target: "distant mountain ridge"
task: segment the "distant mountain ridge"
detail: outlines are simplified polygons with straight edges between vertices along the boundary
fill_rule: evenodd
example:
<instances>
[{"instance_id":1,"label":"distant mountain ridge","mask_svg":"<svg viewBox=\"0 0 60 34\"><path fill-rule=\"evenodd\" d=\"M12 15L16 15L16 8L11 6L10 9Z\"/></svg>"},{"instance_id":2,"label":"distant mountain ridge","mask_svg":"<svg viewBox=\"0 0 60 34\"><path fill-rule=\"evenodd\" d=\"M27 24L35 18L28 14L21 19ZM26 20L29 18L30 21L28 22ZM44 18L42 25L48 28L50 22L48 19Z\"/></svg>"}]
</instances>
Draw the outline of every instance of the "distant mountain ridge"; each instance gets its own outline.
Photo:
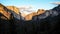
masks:
<instances>
[{"instance_id":1,"label":"distant mountain ridge","mask_svg":"<svg viewBox=\"0 0 60 34\"><path fill-rule=\"evenodd\" d=\"M13 16L16 16L19 20L21 15L23 19L23 17L22 14L20 15L20 11L19 11L19 8L16 7L15 6L4 6L4 5L0 4L0 8L2 11L3 9L6 10L5 12L8 12L13 14ZM37 13L36 12L33 12L33 13L26 15L26 16L24 15L25 16L23 20L31 20L34 15L37 15L40 13L39 11ZM10 11L11 9L12 11ZM3 8L6 8L6 9ZM13 12L13 11L15 11ZM39 13L37 14L37 13ZM42 12L42 11L41 11ZM31 15L31 16L30 16Z\"/></svg>"},{"instance_id":2,"label":"distant mountain ridge","mask_svg":"<svg viewBox=\"0 0 60 34\"><path fill-rule=\"evenodd\" d=\"M9 18L9 15L8 14L11 14L12 13L15 18L21 20L22 19L22 20L26 20L26 21L32 20L34 16L36 16L36 15L42 15L42 14L46 13L45 15L48 16L50 15L48 13L51 13L51 11L55 11L54 13L55 15L56 11L58 11L60 13L59 11L60 11L60 5L59 5L56 7L50 10L38 9L38 11L37 12L33 12L29 14L28 15L22 14L20 13L20 9L18 7L15 7L15 6L4 6L4 5L0 4L0 13L4 14L7 18ZM6 11L4 12L4 11ZM3 12L2 11L3 11ZM6 13L5 12L6 12ZM4 13L5 13L5 14ZM7 16L8 15L8 16ZM24 16L25 16L25 17ZM43 17L43 16L42 17Z\"/></svg>"},{"instance_id":3,"label":"distant mountain ridge","mask_svg":"<svg viewBox=\"0 0 60 34\"><path fill-rule=\"evenodd\" d=\"M25 18L25 20L32 20L33 15L34 16L43 14L45 11L44 9L40 9L36 12L32 12L34 13L28 14Z\"/></svg>"}]
</instances>

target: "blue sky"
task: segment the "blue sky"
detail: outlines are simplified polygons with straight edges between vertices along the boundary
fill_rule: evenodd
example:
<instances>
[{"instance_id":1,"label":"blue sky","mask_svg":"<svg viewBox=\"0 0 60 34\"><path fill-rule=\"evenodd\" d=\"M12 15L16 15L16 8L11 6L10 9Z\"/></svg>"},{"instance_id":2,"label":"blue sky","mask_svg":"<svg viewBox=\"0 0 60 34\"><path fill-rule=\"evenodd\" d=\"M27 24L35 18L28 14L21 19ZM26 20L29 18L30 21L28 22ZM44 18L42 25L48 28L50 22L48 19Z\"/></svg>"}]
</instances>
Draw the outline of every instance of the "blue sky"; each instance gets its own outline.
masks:
<instances>
[{"instance_id":1,"label":"blue sky","mask_svg":"<svg viewBox=\"0 0 60 34\"><path fill-rule=\"evenodd\" d=\"M1 3L6 6L10 6L11 5L19 7L20 6L30 6L30 5L37 9L51 9L57 5L50 4L52 3L50 2L59 2L60 0L0 0L0 4Z\"/></svg>"}]
</instances>

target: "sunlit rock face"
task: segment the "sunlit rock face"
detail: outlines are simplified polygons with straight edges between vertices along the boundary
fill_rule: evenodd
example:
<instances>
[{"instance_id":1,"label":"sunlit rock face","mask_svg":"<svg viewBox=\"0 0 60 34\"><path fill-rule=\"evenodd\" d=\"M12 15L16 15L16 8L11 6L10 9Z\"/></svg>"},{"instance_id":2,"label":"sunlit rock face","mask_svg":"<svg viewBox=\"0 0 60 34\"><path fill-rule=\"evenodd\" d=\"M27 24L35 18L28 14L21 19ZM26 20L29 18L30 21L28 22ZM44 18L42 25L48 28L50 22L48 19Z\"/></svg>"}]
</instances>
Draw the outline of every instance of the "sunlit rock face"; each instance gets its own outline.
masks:
<instances>
[{"instance_id":1,"label":"sunlit rock face","mask_svg":"<svg viewBox=\"0 0 60 34\"><path fill-rule=\"evenodd\" d=\"M9 9L13 11L11 12L16 19L20 20L20 16L21 16L19 8L14 6L7 6L8 10Z\"/></svg>"},{"instance_id":2,"label":"sunlit rock face","mask_svg":"<svg viewBox=\"0 0 60 34\"><path fill-rule=\"evenodd\" d=\"M6 18L10 19L11 13L7 12L3 10L0 10L0 14L1 12ZM2 15L1 18L4 18Z\"/></svg>"},{"instance_id":3,"label":"sunlit rock face","mask_svg":"<svg viewBox=\"0 0 60 34\"><path fill-rule=\"evenodd\" d=\"M46 11L43 9L38 9L37 14L37 15L42 14Z\"/></svg>"},{"instance_id":4,"label":"sunlit rock face","mask_svg":"<svg viewBox=\"0 0 60 34\"><path fill-rule=\"evenodd\" d=\"M14 6L7 6L7 8L13 11L17 14L19 14L19 8L18 8Z\"/></svg>"},{"instance_id":5,"label":"sunlit rock face","mask_svg":"<svg viewBox=\"0 0 60 34\"><path fill-rule=\"evenodd\" d=\"M14 6L5 6L1 4L0 5L0 13L1 13L6 17L9 19L11 15L15 18L19 20L20 20L20 16L21 16L18 8Z\"/></svg>"},{"instance_id":6,"label":"sunlit rock face","mask_svg":"<svg viewBox=\"0 0 60 34\"><path fill-rule=\"evenodd\" d=\"M28 22L28 20L32 20L32 17L38 14L36 12L32 12L34 13L28 14L28 15L24 17L26 21L27 20Z\"/></svg>"},{"instance_id":7,"label":"sunlit rock face","mask_svg":"<svg viewBox=\"0 0 60 34\"><path fill-rule=\"evenodd\" d=\"M33 13L29 14L25 17L24 16L25 20L30 21L28 20L32 20L33 15L34 16L43 14L45 11L44 9L40 9L36 12L31 12Z\"/></svg>"},{"instance_id":8,"label":"sunlit rock face","mask_svg":"<svg viewBox=\"0 0 60 34\"><path fill-rule=\"evenodd\" d=\"M6 7L1 4L0 5L0 13L4 15L2 16L0 16L2 19L7 19L5 20L10 19L11 13L7 11L9 11ZM6 10L5 11L5 9L6 9Z\"/></svg>"}]
</instances>

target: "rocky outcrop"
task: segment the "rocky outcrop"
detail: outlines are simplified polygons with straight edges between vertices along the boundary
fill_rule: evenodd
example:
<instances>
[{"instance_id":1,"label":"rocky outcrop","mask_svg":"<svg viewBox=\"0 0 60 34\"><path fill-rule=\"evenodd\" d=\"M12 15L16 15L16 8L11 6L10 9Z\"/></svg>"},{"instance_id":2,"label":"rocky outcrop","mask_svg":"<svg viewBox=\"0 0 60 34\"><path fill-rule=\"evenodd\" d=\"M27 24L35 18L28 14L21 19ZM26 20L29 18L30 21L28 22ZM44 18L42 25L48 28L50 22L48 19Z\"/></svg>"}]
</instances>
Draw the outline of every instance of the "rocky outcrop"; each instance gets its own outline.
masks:
<instances>
[{"instance_id":1,"label":"rocky outcrop","mask_svg":"<svg viewBox=\"0 0 60 34\"><path fill-rule=\"evenodd\" d=\"M43 14L45 11L44 9L38 9L38 11L36 12L32 12L34 13L28 14L28 15L24 17L26 21L32 20L33 15L34 16Z\"/></svg>"},{"instance_id":2,"label":"rocky outcrop","mask_svg":"<svg viewBox=\"0 0 60 34\"><path fill-rule=\"evenodd\" d=\"M4 5L0 4L0 12L1 14L4 15L4 16L0 16L0 18L4 19L7 18L7 19L10 19L11 14L8 10ZM5 9L6 9L6 10ZM5 17L4 17L5 16Z\"/></svg>"},{"instance_id":3,"label":"rocky outcrop","mask_svg":"<svg viewBox=\"0 0 60 34\"><path fill-rule=\"evenodd\" d=\"M23 18L27 21L32 20L32 17L36 15L38 13L34 12L30 14L29 14Z\"/></svg>"},{"instance_id":4,"label":"rocky outcrop","mask_svg":"<svg viewBox=\"0 0 60 34\"><path fill-rule=\"evenodd\" d=\"M21 14L19 8L14 6L7 6L8 9L13 10L11 12L16 19L21 20L22 16L21 18Z\"/></svg>"},{"instance_id":5,"label":"rocky outcrop","mask_svg":"<svg viewBox=\"0 0 60 34\"><path fill-rule=\"evenodd\" d=\"M7 8L13 11L17 14L19 14L19 8L18 8L14 6L7 6Z\"/></svg>"}]
</instances>

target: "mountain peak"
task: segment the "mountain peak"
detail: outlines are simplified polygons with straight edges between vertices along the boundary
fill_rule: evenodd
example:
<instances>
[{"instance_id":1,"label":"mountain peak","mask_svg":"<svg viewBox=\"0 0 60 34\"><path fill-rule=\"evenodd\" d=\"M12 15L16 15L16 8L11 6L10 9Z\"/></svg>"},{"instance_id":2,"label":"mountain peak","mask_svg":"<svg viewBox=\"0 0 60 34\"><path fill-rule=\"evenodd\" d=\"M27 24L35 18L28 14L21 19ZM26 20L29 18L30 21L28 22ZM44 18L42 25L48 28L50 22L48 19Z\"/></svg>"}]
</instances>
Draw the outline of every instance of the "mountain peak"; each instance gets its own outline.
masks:
<instances>
[{"instance_id":1,"label":"mountain peak","mask_svg":"<svg viewBox=\"0 0 60 34\"><path fill-rule=\"evenodd\" d=\"M45 11L44 9L38 9L38 11L37 12L33 12L30 14L29 14L23 18L27 21L32 20L33 17L37 15L40 15L46 12Z\"/></svg>"}]
</instances>

